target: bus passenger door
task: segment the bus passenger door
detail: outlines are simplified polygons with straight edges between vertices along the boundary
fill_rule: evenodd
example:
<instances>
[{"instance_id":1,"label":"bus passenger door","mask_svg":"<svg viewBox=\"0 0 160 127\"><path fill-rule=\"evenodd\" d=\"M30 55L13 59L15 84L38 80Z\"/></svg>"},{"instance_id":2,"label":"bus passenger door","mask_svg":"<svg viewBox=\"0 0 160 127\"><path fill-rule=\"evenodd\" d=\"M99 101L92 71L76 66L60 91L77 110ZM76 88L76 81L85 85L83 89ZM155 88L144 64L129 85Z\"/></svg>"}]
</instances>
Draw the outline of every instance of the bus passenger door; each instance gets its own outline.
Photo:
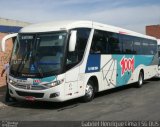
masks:
<instances>
[{"instance_id":1,"label":"bus passenger door","mask_svg":"<svg viewBox=\"0 0 160 127\"><path fill-rule=\"evenodd\" d=\"M79 66L76 67L71 69L66 72L65 79L65 92L64 92L66 97L68 98L72 98L77 96L76 95L78 94L78 85L77 87L78 82L79 68Z\"/></svg>"},{"instance_id":2,"label":"bus passenger door","mask_svg":"<svg viewBox=\"0 0 160 127\"><path fill-rule=\"evenodd\" d=\"M70 34L71 34L70 36L68 49L66 61L66 69L67 71L65 77L65 87L64 92L66 99L70 99L75 97L75 95L77 92L78 75L79 73L79 66L76 66L78 63L79 62L78 57L78 53L76 49L77 36L77 32L76 30L72 30Z\"/></svg>"},{"instance_id":3,"label":"bus passenger door","mask_svg":"<svg viewBox=\"0 0 160 127\"><path fill-rule=\"evenodd\" d=\"M74 98L80 96L80 94L82 94L80 89L78 85L78 80L80 76L82 78L83 76L79 74L80 72L80 68L81 62L83 59L83 58L85 51L88 40L90 33L91 29L89 28L77 28L73 30L71 30L70 35L69 46L69 50L67 54L66 65L66 70L67 70L66 74L66 78L65 93L66 95L72 97L70 98Z\"/></svg>"}]
</instances>

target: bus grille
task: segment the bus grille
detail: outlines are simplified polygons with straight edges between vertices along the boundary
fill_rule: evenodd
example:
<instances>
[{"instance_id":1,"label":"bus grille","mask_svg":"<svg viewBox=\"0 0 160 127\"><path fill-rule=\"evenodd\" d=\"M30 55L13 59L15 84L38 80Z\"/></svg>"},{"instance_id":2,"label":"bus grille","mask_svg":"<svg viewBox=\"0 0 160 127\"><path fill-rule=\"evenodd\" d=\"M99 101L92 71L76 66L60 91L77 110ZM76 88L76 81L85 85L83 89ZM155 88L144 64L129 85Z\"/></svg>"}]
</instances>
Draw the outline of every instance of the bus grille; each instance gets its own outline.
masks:
<instances>
[{"instance_id":1,"label":"bus grille","mask_svg":"<svg viewBox=\"0 0 160 127\"><path fill-rule=\"evenodd\" d=\"M22 89L36 90L42 90L47 89L47 88L41 85L34 85L36 86L31 85L29 86L31 87L26 87L30 85L27 84L16 84L15 87Z\"/></svg>"},{"instance_id":2,"label":"bus grille","mask_svg":"<svg viewBox=\"0 0 160 127\"><path fill-rule=\"evenodd\" d=\"M44 94L45 93L38 93L28 92L16 91L16 93L20 96L26 97L27 96L31 96L37 98L43 98Z\"/></svg>"}]
</instances>

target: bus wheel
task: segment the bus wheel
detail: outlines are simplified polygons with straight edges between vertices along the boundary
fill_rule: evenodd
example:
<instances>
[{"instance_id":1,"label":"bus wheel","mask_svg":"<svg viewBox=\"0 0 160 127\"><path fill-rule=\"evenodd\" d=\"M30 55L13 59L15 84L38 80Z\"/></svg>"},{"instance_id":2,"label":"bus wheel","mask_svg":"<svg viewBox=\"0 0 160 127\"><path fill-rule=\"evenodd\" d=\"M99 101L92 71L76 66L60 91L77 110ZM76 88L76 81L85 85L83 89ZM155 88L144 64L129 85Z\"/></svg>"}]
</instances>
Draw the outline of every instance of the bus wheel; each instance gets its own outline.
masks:
<instances>
[{"instance_id":1,"label":"bus wheel","mask_svg":"<svg viewBox=\"0 0 160 127\"><path fill-rule=\"evenodd\" d=\"M138 88L142 87L142 86L144 82L144 75L142 71L141 71L139 75L137 86Z\"/></svg>"},{"instance_id":2,"label":"bus wheel","mask_svg":"<svg viewBox=\"0 0 160 127\"><path fill-rule=\"evenodd\" d=\"M5 98L5 102L17 102L16 98L12 97L11 96L9 92L8 86L7 88Z\"/></svg>"},{"instance_id":3,"label":"bus wheel","mask_svg":"<svg viewBox=\"0 0 160 127\"><path fill-rule=\"evenodd\" d=\"M87 86L86 84L85 94L82 99L84 103L85 102L88 102L92 100L93 100L95 93L95 89L94 85L92 81L88 81Z\"/></svg>"}]
</instances>

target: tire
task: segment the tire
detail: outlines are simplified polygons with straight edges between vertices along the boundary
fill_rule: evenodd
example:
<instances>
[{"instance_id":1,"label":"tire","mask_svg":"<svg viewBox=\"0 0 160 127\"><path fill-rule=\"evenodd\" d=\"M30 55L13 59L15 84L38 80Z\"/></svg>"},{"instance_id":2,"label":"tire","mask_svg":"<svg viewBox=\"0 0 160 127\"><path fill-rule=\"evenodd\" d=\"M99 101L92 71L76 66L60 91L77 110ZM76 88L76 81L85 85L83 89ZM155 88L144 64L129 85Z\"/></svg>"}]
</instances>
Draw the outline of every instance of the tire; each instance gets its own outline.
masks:
<instances>
[{"instance_id":1,"label":"tire","mask_svg":"<svg viewBox=\"0 0 160 127\"><path fill-rule=\"evenodd\" d=\"M8 85L7 88L5 98L5 102L16 102L17 101L13 96L12 98L9 92Z\"/></svg>"},{"instance_id":2,"label":"tire","mask_svg":"<svg viewBox=\"0 0 160 127\"><path fill-rule=\"evenodd\" d=\"M138 88L142 87L142 86L144 83L144 75L142 71L141 71L138 78L137 86Z\"/></svg>"},{"instance_id":3,"label":"tire","mask_svg":"<svg viewBox=\"0 0 160 127\"><path fill-rule=\"evenodd\" d=\"M87 85L86 86L85 94L82 98L83 103L84 102L88 102L92 101L95 95L95 87L93 82L92 81L88 81Z\"/></svg>"},{"instance_id":4,"label":"tire","mask_svg":"<svg viewBox=\"0 0 160 127\"><path fill-rule=\"evenodd\" d=\"M11 98L9 91L8 86L7 87L5 97L5 102L10 102L10 98Z\"/></svg>"}]
</instances>

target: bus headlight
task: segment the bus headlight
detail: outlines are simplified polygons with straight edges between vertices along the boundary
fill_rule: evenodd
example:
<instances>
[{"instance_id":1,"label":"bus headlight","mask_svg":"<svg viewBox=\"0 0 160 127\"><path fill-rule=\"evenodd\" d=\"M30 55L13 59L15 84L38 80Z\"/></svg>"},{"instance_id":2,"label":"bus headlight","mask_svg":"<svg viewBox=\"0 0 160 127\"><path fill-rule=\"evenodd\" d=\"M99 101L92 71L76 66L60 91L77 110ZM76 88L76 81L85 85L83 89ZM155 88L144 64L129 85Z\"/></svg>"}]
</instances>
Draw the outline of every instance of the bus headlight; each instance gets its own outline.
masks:
<instances>
[{"instance_id":1,"label":"bus headlight","mask_svg":"<svg viewBox=\"0 0 160 127\"><path fill-rule=\"evenodd\" d=\"M49 88L57 86L63 83L64 81L64 79L60 80L58 80L50 83L44 84L43 85Z\"/></svg>"}]
</instances>

